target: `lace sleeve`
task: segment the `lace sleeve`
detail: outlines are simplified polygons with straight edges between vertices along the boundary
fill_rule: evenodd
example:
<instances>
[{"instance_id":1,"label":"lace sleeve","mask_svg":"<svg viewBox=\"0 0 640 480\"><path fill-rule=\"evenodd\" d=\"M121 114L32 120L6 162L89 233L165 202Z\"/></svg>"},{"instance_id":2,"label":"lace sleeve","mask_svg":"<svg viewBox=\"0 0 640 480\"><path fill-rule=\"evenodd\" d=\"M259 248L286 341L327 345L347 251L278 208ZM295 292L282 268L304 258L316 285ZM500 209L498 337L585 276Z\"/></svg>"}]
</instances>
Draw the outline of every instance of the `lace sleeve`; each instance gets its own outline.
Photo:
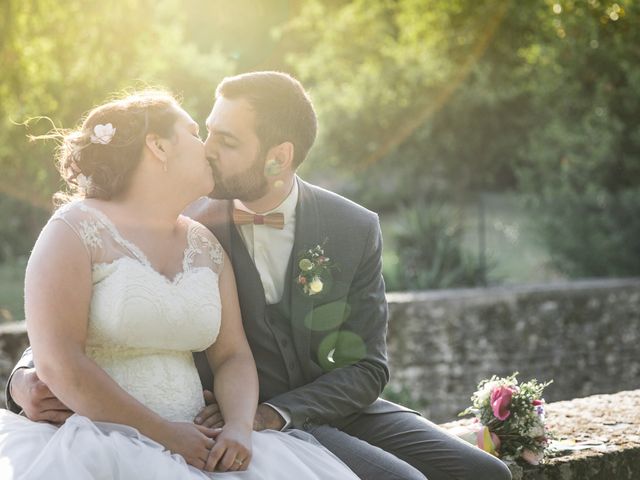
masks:
<instances>
[{"instance_id":1,"label":"lace sleeve","mask_svg":"<svg viewBox=\"0 0 640 480\"><path fill-rule=\"evenodd\" d=\"M98 263L104 256L106 234L104 225L88 212L82 209L79 202L72 202L61 207L55 212L49 221L61 221L71 228L81 241L90 258L92 263Z\"/></svg>"},{"instance_id":2,"label":"lace sleeve","mask_svg":"<svg viewBox=\"0 0 640 480\"><path fill-rule=\"evenodd\" d=\"M224 256L224 252L222 247L216 238L208 229L198 222L189 219L189 224L187 237L188 245L184 260L184 270L200 267L207 267L219 274L223 270Z\"/></svg>"}]
</instances>

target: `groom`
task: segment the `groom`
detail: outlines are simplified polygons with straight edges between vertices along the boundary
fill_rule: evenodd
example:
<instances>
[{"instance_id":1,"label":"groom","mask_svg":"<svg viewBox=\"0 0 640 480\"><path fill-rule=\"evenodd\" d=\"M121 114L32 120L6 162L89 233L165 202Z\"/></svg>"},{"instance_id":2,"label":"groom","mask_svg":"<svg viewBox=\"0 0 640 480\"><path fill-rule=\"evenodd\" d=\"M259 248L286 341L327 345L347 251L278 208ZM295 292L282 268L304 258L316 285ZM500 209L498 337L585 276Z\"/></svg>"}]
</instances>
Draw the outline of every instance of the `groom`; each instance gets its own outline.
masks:
<instances>
[{"instance_id":1,"label":"groom","mask_svg":"<svg viewBox=\"0 0 640 480\"><path fill-rule=\"evenodd\" d=\"M389 378L386 355L387 309L381 269L382 240L377 215L335 194L302 181L295 173L316 138L316 115L303 87L293 77L275 72L257 72L226 78L217 88L215 105L207 121L208 137L204 145L216 179L214 199L203 199L190 206L186 213L209 227L226 249L236 274L244 327L257 364L260 384L260 400L255 423L256 429L304 429L344 461L362 479L509 479L511 474L499 460L451 436L410 410L378 398ZM17 366L8 391L32 419L62 422L69 413L29 367L27 354ZM222 421L214 399L206 392L208 405L194 421L210 425ZM196 360L205 389L211 390L212 377L204 357L196 353ZM19 409L7 395L9 405Z\"/></svg>"}]
</instances>

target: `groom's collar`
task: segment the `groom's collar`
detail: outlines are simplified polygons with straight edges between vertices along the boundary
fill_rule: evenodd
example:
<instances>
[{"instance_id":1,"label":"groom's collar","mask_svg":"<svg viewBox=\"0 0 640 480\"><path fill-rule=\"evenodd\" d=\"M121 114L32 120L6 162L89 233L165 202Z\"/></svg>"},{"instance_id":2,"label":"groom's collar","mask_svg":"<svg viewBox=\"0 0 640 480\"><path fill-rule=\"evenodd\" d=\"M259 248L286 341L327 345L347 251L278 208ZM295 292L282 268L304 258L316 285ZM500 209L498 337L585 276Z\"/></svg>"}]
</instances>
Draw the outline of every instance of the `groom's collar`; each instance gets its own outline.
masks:
<instances>
[{"instance_id":1,"label":"groom's collar","mask_svg":"<svg viewBox=\"0 0 640 480\"><path fill-rule=\"evenodd\" d=\"M285 224L289 223L295 217L296 207L298 200L299 192L298 183L295 177L291 189L286 198L276 207L266 212L262 212L261 215L265 215L276 212L284 214L284 220ZM233 199L233 205L235 208L255 214L256 212L249 208L239 199Z\"/></svg>"}]
</instances>

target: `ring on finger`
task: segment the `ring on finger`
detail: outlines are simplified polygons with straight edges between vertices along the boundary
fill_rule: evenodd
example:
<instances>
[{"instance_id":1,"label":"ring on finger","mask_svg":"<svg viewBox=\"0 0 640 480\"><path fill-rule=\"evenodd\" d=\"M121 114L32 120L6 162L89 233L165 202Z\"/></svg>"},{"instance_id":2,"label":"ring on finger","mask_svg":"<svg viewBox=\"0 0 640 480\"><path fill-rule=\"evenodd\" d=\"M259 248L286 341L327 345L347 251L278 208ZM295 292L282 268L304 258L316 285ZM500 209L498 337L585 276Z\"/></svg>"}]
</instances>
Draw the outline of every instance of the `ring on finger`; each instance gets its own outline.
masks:
<instances>
[{"instance_id":1,"label":"ring on finger","mask_svg":"<svg viewBox=\"0 0 640 480\"><path fill-rule=\"evenodd\" d=\"M239 464L237 465L242 466L244 463L244 461L239 459L236 456L233 463L235 464Z\"/></svg>"}]
</instances>

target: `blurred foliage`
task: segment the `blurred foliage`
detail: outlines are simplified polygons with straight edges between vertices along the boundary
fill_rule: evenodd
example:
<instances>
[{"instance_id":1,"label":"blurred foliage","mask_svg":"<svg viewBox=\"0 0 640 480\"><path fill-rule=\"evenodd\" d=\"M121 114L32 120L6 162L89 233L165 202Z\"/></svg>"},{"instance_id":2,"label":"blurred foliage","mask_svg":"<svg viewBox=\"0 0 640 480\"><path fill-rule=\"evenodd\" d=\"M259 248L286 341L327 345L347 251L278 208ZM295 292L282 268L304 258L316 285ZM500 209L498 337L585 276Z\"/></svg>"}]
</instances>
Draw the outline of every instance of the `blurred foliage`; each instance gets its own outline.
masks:
<instances>
[{"instance_id":1,"label":"blurred foliage","mask_svg":"<svg viewBox=\"0 0 640 480\"><path fill-rule=\"evenodd\" d=\"M532 107L543 121L529 133L520 150L522 160L516 169L521 190L529 193L529 204L539 219L538 230L557 267L572 277L631 275L640 275L640 217L636 212L640 211L640 14L638 2L564 2L539 45L528 49L526 55L530 63L528 91Z\"/></svg>"},{"instance_id":2,"label":"blurred foliage","mask_svg":"<svg viewBox=\"0 0 640 480\"><path fill-rule=\"evenodd\" d=\"M521 116L528 100L518 81L521 76L516 67L523 62L517 53L519 45L527 45L533 7L506 1L448 0L438 1L417 0L372 2L351 1L338 8L331 8L321 1L309 2L311 7L288 28L304 39L299 53L293 52L288 57L305 82L310 85L318 106L321 120L321 139L313 154L350 174L350 188L355 196L374 201L377 208L393 207L400 200L412 200L416 193L437 183L446 185L452 196L465 195L468 189L506 188L515 186L512 165L514 153L533 119ZM370 175L382 180L382 192L371 198Z\"/></svg>"},{"instance_id":3,"label":"blurred foliage","mask_svg":"<svg viewBox=\"0 0 640 480\"><path fill-rule=\"evenodd\" d=\"M24 122L33 117L45 116L51 118L56 126L73 127L84 112L115 92L128 88L161 85L185 97L185 107L196 117L204 119L210 108L216 83L226 74L233 71L234 65L213 42L204 52L185 36L186 19L180 1L120 0L116 2L92 2L84 0L70 0L63 2L48 0L29 1L5 0L0 7L0 57L3 67L0 76L0 165L4 173L0 188L2 192L48 209L51 195L60 185L52 160L52 145L27 143ZM51 129L51 122L41 121L32 125L31 133L41 133Z\"/></svg>"},{"instance_id":4,"label":"blurred foliage","mask_svg":"<svg viewBox=\"0 0 640 480\"><path fill-rule=\"evenodd\" d=\"M18 256L0 263L0 323L11 321L19 321L24 319L23 290L25 271L27 260L27 256Z\"/></svg>"},{"instance_id":5,"label":"blurred foliage","mask_svg":"<svg viewBox=\"0 0 640 480\"><path fill-rule=\"evenodd\" d=\"M46 222L49 216L47 212L42 209L33 206L28 203L0 194L0 219L2 219L0 226L0 264L21 256L25 256L29 254L39 231Z\"/></svg>"},{"instance_id":6,"label":"blurred foliage","mask_svg":"<svg viewBox=\"0 0 640 480\"><path fill-rule=\"evenodd\" d=\"M488 273L486 267L481 264L477 256L471 254L465 250L464 243L463 219L461 212L437 201L421 201L411 208L407 208L402 212L393 237L397 254L397 262L393 263L394 272L386 271L387 290L417 290L485 285Z\"/></svg>"},{"instance_id":7,"label":"blurred foliage","mask_svg":"<svg viewBox=\"0 0 640 480\"><path fill-rule=\"evenodd\" d=\"M531 196L529 200L537 213L537 227L557 268L574 278L624 276L637 276L640 272L640 220L637 215L640 210L640 189L630 189L611 193L597 189L578 193L573 189L565 185L560 189L542 196Z\"/></svg>"},{"instance_id":8,"label":"blurred foliage","mask_svg":"<svg viewBox=\"0 0 640 480\"><path fill-rule=\"evenodd\" d=\"M400 202L411 203L425 191L446 191L453 204L473 197L474 192L512 189L526 192L539 222L539 233L557 268L567 275L639 275L637 232L640 228L640 216L632 216L640 182L640 4L631 0L552 0L529 2L483 0L429 0L332 2L308 0L308 8L283 31L301 37L300 47L287 58L311 88L321 116L321 137L314 156L344 172L343 189L355 198L378 210L395 209ZM428 247L415 237L408 253L398 246L401 268ZM425 255L416 275L430 276L439 264ZM420 230L417 220L407 227L407 236ZM423 224L435 220L424 212Z\"/></svg>"},{"instance_id":9,"label":"blurred foliage","mask_svg":"<svg viewBox=\"0 0 640 480\"><path fill-rule=\"evenodd\" d=\"M0 193L49 211L51 194L61 186L52 161L52 144L26 142L26 134L47 132L51 123L43 121L22 125L29 117L49 116L57 126L72 127L86 110L125 87L164 86L183 96L186 109L202 123L211 107L215 86L223 76L254 69L280 69L296 74L311 91L320 119L320 136L301 172L305 177L357 200L372 209L392 212L432 192L453 204L470 203L480 191L527 191L533 211L540 215L540 234L559 266L572 275L640 275L636 264L612 258L638 258L632 236L640 217L630 215L640 186L640 5L635 0L543 0L523 3L512 0L221 0L119 0L111 2L32 0L4 0L0 5L0 163L3 174ZM37 221L17 225L11 217L29 216L18 208L12 213L1 198L0 251L19 255L38 231ZM426 209L424 218L406 226L410 235L431 227L449 231ZM437 242L424 246L414 237L412 249L437 248ZM589 256L601 258L608 268L592 265ZM27 229L22 240L12 230ZM437 264L424 264L433 272Z\"/></svg>"}]
</instances>

